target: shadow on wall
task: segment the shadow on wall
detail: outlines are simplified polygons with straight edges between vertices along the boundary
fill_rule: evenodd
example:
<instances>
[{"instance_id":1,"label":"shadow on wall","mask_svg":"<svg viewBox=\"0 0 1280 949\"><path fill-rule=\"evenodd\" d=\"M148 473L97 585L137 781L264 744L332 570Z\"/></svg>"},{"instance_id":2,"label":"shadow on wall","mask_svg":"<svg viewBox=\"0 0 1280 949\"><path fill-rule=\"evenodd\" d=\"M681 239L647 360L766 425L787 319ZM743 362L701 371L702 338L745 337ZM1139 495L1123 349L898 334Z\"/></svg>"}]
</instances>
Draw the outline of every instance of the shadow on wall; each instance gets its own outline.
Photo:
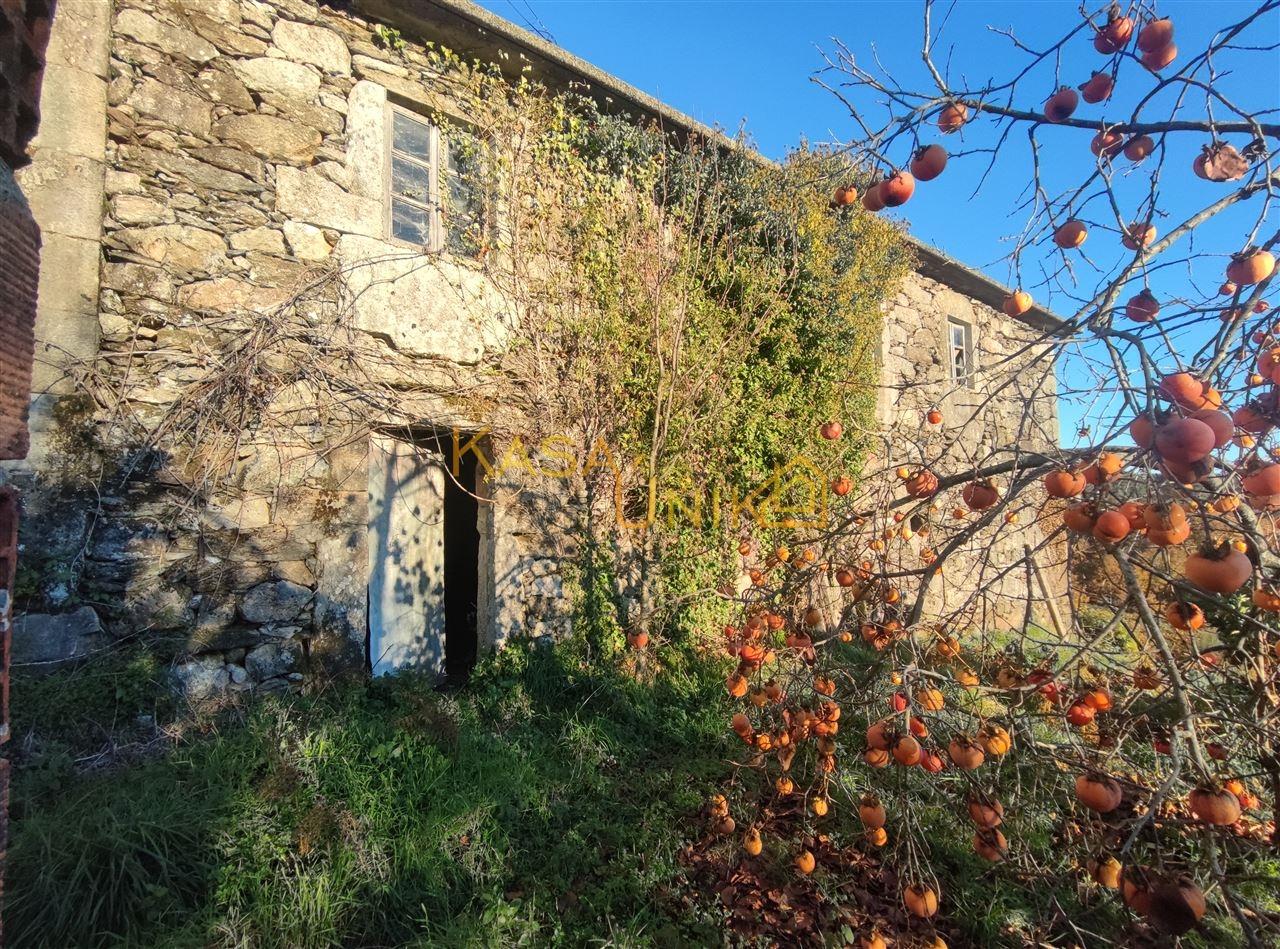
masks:
<instances>
[{"instance_id":1,"label":"shadow on wall","mask_svg":"<svg viewBox=\"0 0 1280 949\"><path fill-rule=\"evenodd\" d=\"M282 691L299 687L305 676L322 681L364 670L366 525L362 477L357 491L333 478L333 451L317 451L312 466L319 477L282 485L270 497L243 490L213 498L184 483L167 455L146 449L122 453L99 464L85 456L66 454L65 432L62 459L76 458L76 463L48 463L38 476L28 471L11 472L10 479L22 488L27 506L22 527L23 568L18 578L16 604L21 612L14 634L15 666L25 673L51 670L142 641L172 659L173 673L186 697L199 701L222 693Z\"/></svg>"},{"instance_id":2,"label":"shadow on wall","mask_svg":"<svg viewBox=\"0 0 1280 949\"><path fill-rule=\"evenodd\" d=\"M480 512L477 460L463 456L457 480L450 476L439 436L416 432L413 442L375 435L373 451L351 445L318 452L268 496L261 486L211 498L182 483L167 454L140 450L102 465L49 464L40 474L14 473L31 505L23 524L24 569L19 580L15 662L24 673L49 672L141 641L171 659L177 683L188 699L199 702L228 693L280 691L299 688L305 679L319 687L334 677L414 667L457 681L465 678L480 651L481 595L512 586L517 601L525 564L515 557L501 577L494 575L493 511Z\"/></svg>"},{"instance_id":3,"label":"shadow on wall","mask_svg":"<svg viewBox=\"0 0 1280 949\"><path fill-rule=\"evenodd\" d=\"M127 432L147 433L175 415L148 401L150 390L130 391L109 407L82 393L54 399L40 468L9 473L24 490L27 507L17 605L23 612L15 657L28 672L90 657L140 639L164 650L188 699L201 700L224 693L288 690L314 675L317 686L333 676L366 673L371 666L423 662L453 679L464 676L482 646L500 645L510 637L555 638L569 631L562 565L579 557L583 538L607 533L612 524L612 498L605 499L609 524L564 481L527 481L518 475L487 484L475 454L464 454L456 481L445 468L453 446L429 428L402 433L413 449L391 467L379 457L379 479L372 483L368 432L321 424L312 402L289 403L293 427L245 423L230 440L234 474L226 479L193 479L170 454L128 440ZM407 651L394 663L383 635L390 627ZM295 380L290 376L268 380L282 400ZM368 591L371 564L380 569L375 602ZM410 627L382 623L380 611L412 621ZM369 518L372 497L396 501ZM198 408L180 417L202 423Z\"/></svg>"}]
</instances>

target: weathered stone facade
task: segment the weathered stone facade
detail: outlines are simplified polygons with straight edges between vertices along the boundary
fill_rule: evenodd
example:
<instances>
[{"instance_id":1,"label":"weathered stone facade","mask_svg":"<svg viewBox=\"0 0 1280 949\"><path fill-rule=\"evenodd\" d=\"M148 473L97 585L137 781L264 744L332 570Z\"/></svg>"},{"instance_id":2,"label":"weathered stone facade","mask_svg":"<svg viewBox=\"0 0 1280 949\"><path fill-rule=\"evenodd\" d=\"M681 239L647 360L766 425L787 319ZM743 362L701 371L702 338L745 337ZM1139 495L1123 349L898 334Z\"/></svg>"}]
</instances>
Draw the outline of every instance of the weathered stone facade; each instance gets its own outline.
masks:
<instances>
[{"instance_id":1,"label":"weathered stone facade","mask_svg":"<svg viewBox=\"0 0 1280 949\"><path fill-rule=\"evenodd\" d=\"M20 633L23 662L47 663L87 654L106 638L139 631L174 638L182 659L175 670L192 698L228 690L289 688L303 679L303 669L359 670L365 667L368 444L347 444L319 424L314 393L292 392L275 429L244 435L231 479L199 497L199 510L179 510L198 495L163 460L130 458L122 435L120 462L153 467L92 503L56 488L78 425L103 428L105 413L67 397L78 372L107 371L130 417L145 424L161 417L181 390L204 375L221 341L247 328L238 315L269 312L294 299L317 273L340 266L347 274L356 328L397 354L405 385L462 374L498 354L510 328L499 302L486 303L485 281L465 265L423 269L387 238L385 181L388 90L436 106L421 43L394 55L374 44L371 24L315 4L192 0L125 0L76 6L57 23L46 109L51 119L21 182L49 236L46 271L58 278L42 291L36 456L12 480L41 485L31 498L32 529L27 538L44 605L58 613L27 616ZM559 562L573 545L547 552L547 519L503 498L507 488L497 483L478 521L483 536L479 636L484 647L516 634L560 635L567 624ZM476 430L483 422L419 391L420 418L434 428ZM322 293L306 303L322 315L335 304ZM448 307L462 295L478 306Z\"/></svg>"},{"instance_id":2,"label":"weathered stone facade","mask_svg":"<svg viewBox=\"0 0 1280 949\"><path fill-rule=\"evenodd\" d=\"M76 6L53 30L60 60L44 96L50 126L22 183L51 242L45 267L58 275L42 295L38 335L45 348L33 424L38 442L31 463L11 477L36 486L28 544L44 561L28 652L33 663L65 659L67 642L82 654L105 638L144 633L174 640L179 679L190 696L295 688L309 672L363 671L370 661L367 604L371 572L370 439L331 422L311 382L272 390L225 455L227 476L208 484L177 459L139 452L121 419L154 426L225 356L228 341L286 324L314 336L351 331L425 436L484 430L490 422L453 397L499 358L514 326L508 308L475 267L445 258L429 268L390 235L387 168L391 104L448 110L423 45L432 39L429 5L413 4L400 47L390 50L361 10L383 8L374 2L331 6L300 0L116 0ZM566 565L577 557L583 507L554 484L507 481L479 484L476 626L481 649L515 636L558 636L567 628ZM930 356L905 329L943 312L942 289L912 283L888 320L886 374L928 373ZM74 482L79 434L87 427L118 452L111 465L133 476L87 487ZM984 305L969 304L981 312L980 345L1004 345L1000 334L1023 332ZM493 42L493 16L451 0L439 16L474 16L475 28ZM70 392L88 378L111 396L91 406Z\"/></svg>"},{"instance_id":3,"label":"weathered stone facade","mask_svg":"<svg viewBox=\"0 0 1280 949\"><path fill-rule=\"evenodd\" d=\"M1052 321L1042 317L1027 321L1011 319L992 305L918 272L910 274L887 311L881 348L882 380L877 413L898 453L886 450L884 464L929 464L938 476L959 475L1021 459L1021 467L1035 467L1028 459L1057 448L1059 434L1051 349L1059 341ZM1064 543L1046 544L1046 533L1033 507L1016 510L1015 524L997 522L949 555L944 573L933 582L927 608L929 616L944 617L958 612L963 624L981 628L1017 626L1027 620L1028 594L1034 599L1032 617L1051 628L1040 583L1055 595L1065 590ZM957 381L951 362L951 324L967 327L972 374ZM941 497L935 518L951 518L953 506L962 506L958 490ZM932 408L942 412L942 424L931 425L926 416ZM998 489L1007 490L1009 473L991 479ZM1034 553L1036 578L1025 563L1027 547ZM925 547L930 541L919 539L915 546Z\"/></svg>"}]
</instances>

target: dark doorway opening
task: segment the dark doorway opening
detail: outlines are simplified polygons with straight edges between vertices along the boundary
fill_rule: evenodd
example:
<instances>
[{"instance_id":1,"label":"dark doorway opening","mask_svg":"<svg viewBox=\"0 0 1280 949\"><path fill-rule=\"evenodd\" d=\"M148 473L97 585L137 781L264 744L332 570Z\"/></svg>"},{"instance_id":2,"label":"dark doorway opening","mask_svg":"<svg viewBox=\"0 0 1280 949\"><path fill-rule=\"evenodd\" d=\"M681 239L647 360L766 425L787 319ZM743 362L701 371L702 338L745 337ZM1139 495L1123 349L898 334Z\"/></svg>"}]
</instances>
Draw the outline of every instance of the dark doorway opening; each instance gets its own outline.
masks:
<instances>
[{"instance_id":1,"label":"dark doorway opening","mask_svg":"<svg viewBox=\"0 0 1280 949\"><path fill-rule=\"evenodd\" d=\"M444 508L445 562L444 576L445 596L445 661L446 683L465 681L476 661L478 650L477 618L478 614L480 540L478 522L478 466L474 453L463 454L455 463L452 438L436 438L436 444L450 469L445 484Z\"/></svg>"},{"instance_id":2,"label":"dark doorway opening","mask_svg":"<svg viewBox=\"0 0 1280 949\"><path fill-rule=\"evenodd\" d=\"M455 463L454 433L430 428L386 429L371 439L368 530L370 561L367 605L366 653L372 674L379 675L412 668L430 674L445 686L465 683L478 657L482 568L481 517L479 494L484 487L480 463L474 452L460 453ZM469 436L459 433L458 441L468 445Z\"/></svg>"}]
</instances>

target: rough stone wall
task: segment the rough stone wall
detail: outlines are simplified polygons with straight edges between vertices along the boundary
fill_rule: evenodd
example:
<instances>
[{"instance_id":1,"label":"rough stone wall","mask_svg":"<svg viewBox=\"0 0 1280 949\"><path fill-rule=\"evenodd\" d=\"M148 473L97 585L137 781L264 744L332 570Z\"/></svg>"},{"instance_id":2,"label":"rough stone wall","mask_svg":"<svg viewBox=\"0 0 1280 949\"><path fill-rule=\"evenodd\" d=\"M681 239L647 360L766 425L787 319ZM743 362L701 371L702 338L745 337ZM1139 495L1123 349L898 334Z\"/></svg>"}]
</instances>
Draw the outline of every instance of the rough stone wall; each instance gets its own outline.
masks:
<instances>
[{"instance_id":1,"label":"rough stone wall","mask_svg":"<svg viewBox=\"0 0 1280 949\"><path fill-rule=\"evenodd\" d=\"M46 391L65 394L90 370L110 383L116 405L85 405L68 395L50 409L39 458L12 478L32 485L46 502L30 532L53 564L17 634L23 661L39 663L86 655L128 634L162 637L174 643L177 676L193 699L225 691L296 688L305 672L361 671L365 668L368 443L325 425L323 401L305 386L273 396L270 423L242 433L229 476L208 489L190 483L174 458L133 456L120 417L145 427L156 422L254 321L288 306L331 321L338 306L332 290L306 297L318 274L341 272L361 346L386 346L396 366L386 385L403 388L425 427L476 429L487 425L449 396L497 357L512 327L505 310L476 268L444 260L425 266L421 253L387 240L385 167L389 89L400 102L438 109L443 101L420 43L393 53L375 44L370 23L303 0L116 0L55 28L55 41L104 52L101 71L89 55L67 65L66 79L90 85L82 96L51 80L44 107L66 119L61 138L43 143L24 186L38 194L59 175L69 189L62 208L32 199L43 222L66 231L77 252L61 274L81 294L91 291L92 328L54 299L41 308L40 340L63 347L49 362ZM561 572L574 547L561 541L570 510L553 484L529 487L507 478L486 488L494 503L482 505L481 648L515 635L561 634L568 620ZM74 465L78 429L120 449L114 470L130 465L132 479L95 483L93 493L59 483ZM92 274L81 274L79 244L87 245ZM93 226L77 218L80 207L94 207Z\"/></svg>"},{"instance_id":2,"label":"rough stone wall","mask_svg":"<svg viewBox=\"0 0 1280 949\"><path fill-rule=\"evenodd\" d=\"M1014 447L1025 452L1050 451L1059 444L1055 381L1041 331L917 273L911 273L886 312L882 349L882 383L878 406L879 422L889 430L891 448L883 449L881 466L927 463L940 476L962 473L977 466L1010 459L1010 455L991 456L992 449ZM1024 547L1037 548L1046 537L1033 506L1017 509L1018 522L1006 525L1001 519L948 559L943 574L933 581L925 616L946 617L965 606L961 620L978 628L1020 626L1026 617L1029 578L1025 568L1007 569L1024 557ZM971 326L974 375L968 385L951 380L948 319L960 320ZM1054 544L1035 557L1045 585L1054 596L1065 589L1065 545ZM962 505L959 488L939 495L933 518L950 519L954 507ZM1040 602L1035 606L1034 619L1052 629L1053 620ZM925 415L936 406L944 415L942 426L930 426ZM1007 475L993 479L1004 494L1009 484ZM1031 592L1040 601L1038 581L1031 577ZM928 539L915 539L916 550L932 542Z\"/></svg>"}]
</instances>

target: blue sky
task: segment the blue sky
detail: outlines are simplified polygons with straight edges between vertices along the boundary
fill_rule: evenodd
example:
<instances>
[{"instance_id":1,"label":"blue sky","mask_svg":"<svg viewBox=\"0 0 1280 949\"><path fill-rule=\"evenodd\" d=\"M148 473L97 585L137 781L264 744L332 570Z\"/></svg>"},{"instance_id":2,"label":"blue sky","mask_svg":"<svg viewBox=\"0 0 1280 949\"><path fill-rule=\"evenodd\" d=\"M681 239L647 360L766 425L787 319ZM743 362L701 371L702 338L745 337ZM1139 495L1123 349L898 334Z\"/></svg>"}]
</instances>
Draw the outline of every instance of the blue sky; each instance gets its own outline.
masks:
<instances>
[{"instance_id":1,"label":"blue sky","mask_svg":"<svg viewBox=\"0 0 1280 949\"><path fill-rule=\"evenodd\" d=\"M777 158L801 141L846 141L857 133L843 105L810 80L837 37L866 65L873 49L905 86L928 87L919 54L922 27L920 2L823 2L819 0L720 2L694 0L482 0L484 6L516 23L544 30L561 46L703 122L735 131L741 122L764 154ZM1089 297L1103 274L1124 256L1116 234L1093 228L1085 249L1097 267L1078 261L1079 286L1035 286L1055 261L1051 245L1026 255L1019 275L1004 261L1010 236L1022 227L1014 209L1027 180L1028 148L1020 133L977 196L971 196L986 165L980 156L952 161L941 179L918 187L912 201L892 215L906 220L915 235L1005 283L1021 282L1054 311L1067 315L1077 309L1073 297ZM1008 28L1029 45L1046 44L1079 23L1075 0L1000 2L962 0L948 20L936 58L975 85L991 76L1004 78L1024 61L993 28ZM1152 273L1151 288L1161 300L1204 297L1220 281L1227 254L1239 248L1248 226L1237 216L1232 224L1205 228L1198 249L1213 255L1188 266ZM1161 203L1169 228L1220 195L1222 187L1189 176L1203 135L1172 136ZM1159 2L1159 6L1175 22L1177 43L1185 50L1203 49L1214 31L1257 8L1255 1ZM1235 74L1221 77L1215 87L1244 106L1259 109L1280 107L1280 51L1249 54ZM1093 167L1088 132L1050 127L1040 131L1046 182L1062 190L1082 180ZM1125 63L1111 104L1079 107L1078 117L1120 119L1151 86L1153 79L1134 63ZM1107 62L1082 37L1064 60L1061 81L1076 86ZM1052 68L1028 79L1021 107L1039 108L1055 86ZM954 135L943 141L951 151L990 143L989 130L974 124L965 130L963 147ZM1280 42L1280 16L1272 14L1249 34L1256 44ZM1093 384L1083 357L1059 372L1068 386ZM1064 405L1064 443L1077 418L1085 407ZM1117 189L1136 204L1144 192L1137 177ZM1197 341L1217 325L1188 329L1189 340ZM874 115L874 99L862 97L858 106ZM1102 225L1105 212L1100 201L1084 210L1096 212ZM905 143L895 161L908 162ZM938 3L935 24L947 7Z\"/></svg>"}]
</instances>

